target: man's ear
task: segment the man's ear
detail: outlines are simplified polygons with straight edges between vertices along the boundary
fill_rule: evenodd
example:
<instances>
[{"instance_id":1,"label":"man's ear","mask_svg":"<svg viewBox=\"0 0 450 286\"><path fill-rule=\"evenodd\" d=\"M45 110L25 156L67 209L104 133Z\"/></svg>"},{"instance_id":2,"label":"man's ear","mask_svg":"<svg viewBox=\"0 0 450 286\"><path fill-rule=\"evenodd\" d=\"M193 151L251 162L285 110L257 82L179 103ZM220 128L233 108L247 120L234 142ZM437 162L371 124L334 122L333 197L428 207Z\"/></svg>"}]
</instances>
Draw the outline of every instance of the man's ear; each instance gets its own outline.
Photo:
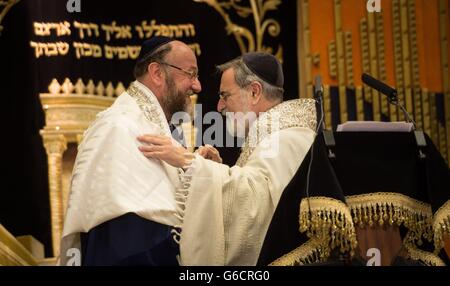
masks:
<instances>
[{"instance_id":1,"label":"man's ear","mask_svg":"<svg viewBox=\"0 0 450 286\"><path fill-rule=\"evenodd\" d=\"M262 92L262 87L261 83L255 81L250 84L250 88L251 94L250 102L254 105L258 104L260 100L261 100L263 95Z\"/></svg>"},{"instance_id":2,"label":"man's ear","mask_svg":"<svg viewBox=\"0 0 450 286\"><path fill-rule=\"evenodd\" d=\"M148 65L147 70L148 73L151 81L153 81L156 85L160 85L164 83L165 78L165 74L162 69L160 64L156 63L157 62L153 62Z\"/></svg>"}]
</instances>

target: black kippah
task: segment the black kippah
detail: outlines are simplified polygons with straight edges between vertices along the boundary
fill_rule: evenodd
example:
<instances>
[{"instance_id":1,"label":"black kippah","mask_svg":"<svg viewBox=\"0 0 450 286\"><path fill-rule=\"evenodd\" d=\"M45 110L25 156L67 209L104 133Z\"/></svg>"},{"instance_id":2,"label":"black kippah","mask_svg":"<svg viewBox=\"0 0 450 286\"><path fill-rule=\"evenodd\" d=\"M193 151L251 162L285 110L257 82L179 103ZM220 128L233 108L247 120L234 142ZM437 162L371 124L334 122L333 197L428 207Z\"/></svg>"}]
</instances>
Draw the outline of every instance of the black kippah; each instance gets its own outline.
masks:
<instances>
[{"instance_id":1,"label":"black kippah","mask_svg":"<svg viewBox=\"0 0 450 286\"><path fill-rule=\"evenodd\" d=\"M158 47L175 40L173 39L168 37L162 36L156 36L147 40L142 44L139 56L137 60L138 61L142 60L147 55L151 53L157 49Z\"/></svg>"},{"instance_id":2,"label":"black kippah","mask_svg":"<svg viewBox=\"0 0 450 286\"><path fill-rule=\"evenodd\" d=\"M242 56L244 62L249 69L259 77L268 83L274 86L278 87L283 88L284 83L284 79L282 67L280 63L276 58L276 57L270 54L262 52L250 52L252 53L247 53Z\"/></svg>"}]
</instances>

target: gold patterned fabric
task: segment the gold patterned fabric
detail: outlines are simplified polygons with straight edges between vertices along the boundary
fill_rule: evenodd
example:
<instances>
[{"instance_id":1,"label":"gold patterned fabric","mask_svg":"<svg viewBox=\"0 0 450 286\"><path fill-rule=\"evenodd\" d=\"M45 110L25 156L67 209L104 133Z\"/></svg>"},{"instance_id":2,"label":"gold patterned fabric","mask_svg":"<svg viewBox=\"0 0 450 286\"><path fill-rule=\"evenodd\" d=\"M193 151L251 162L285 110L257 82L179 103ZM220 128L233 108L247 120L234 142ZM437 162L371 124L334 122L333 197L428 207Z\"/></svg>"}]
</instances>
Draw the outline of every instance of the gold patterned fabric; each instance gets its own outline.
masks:
<instances>
[{"instance_id":1,"label":"gold patterned fabric","mask_svg":"<svg viewBox=\"0 0 450 286\"><path fill-rule=\"evenodd\" d=\"M245 165L245 164L255 148L262 140L274 132L294 127L304 127L312 130L316 130L316 123L315 101L312 99L296 99L283 102L263 113L251 127L243 145L241 154L237 161L236 165L241 166Z\"/></svg>"},{"instance_id":2,"label":"gold patterned fabric","mask_svg":"<svg viewBox=\"0 0 450 286\"><path fill-rule=\"evenodd\" d=\"M165 119L164 114L159 104L154 96L147 96L142 89L142 86L140 89L137 82L133 82L128 89L127 92L130 96L134 98L147 119L151 122L156 123L161 130L161 135L166 135L170 134L170 129L168 128L167 119Z\"/></svg>"}]
</instances>

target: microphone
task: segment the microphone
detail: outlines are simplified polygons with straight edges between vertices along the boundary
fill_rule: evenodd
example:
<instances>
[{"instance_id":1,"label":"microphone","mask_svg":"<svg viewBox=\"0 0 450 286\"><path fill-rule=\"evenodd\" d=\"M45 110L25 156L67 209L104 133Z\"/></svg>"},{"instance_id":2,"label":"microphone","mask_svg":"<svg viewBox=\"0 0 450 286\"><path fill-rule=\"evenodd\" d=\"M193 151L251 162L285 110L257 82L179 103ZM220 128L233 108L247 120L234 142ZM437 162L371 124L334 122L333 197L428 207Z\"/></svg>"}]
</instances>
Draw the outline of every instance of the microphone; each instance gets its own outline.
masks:
<instances>
[{"instance_id":1,"label":"microphone","mask_svg":"<svg viewBox=\"0 0 450 286\"><path fill-rule=\"evenodd\" d=\"M416 124L412 117L401 103L399 103L397 95L397 91L393 88L365 73L363 73L361 78L363 83L374 89L387 96L388 100L389 103L399 107L402 111L407 121L413 124L414 130L417 130Z\"/></svg>"},{"instance_id":2,"label":"microphone","mask_svg":"<svg viewBox=\"0 0 450 286\"><path fill-rule=\"evenodd\" d=\"M319 111L317 115L317 121L318 123L316 129L316 133L321 130L325 130L324 114L323 95L323 89L322 80L320 74L315 77L314 98L316 102L319 106Z\"/></svg>"},{"instance_id":3,"label":"microphone","mask_svg":"<svg viewBox=\"0 0 450 286\"><path fill-rule=\"evenodd\" d=\"M321 100L323 95L323 89L322 80L320 75L317 75L315 78L315 89L314 87L315 99L317 100Z\"/></svg>"},{"instance_id":4,"label":"microphone","mask_svg":"<svg viewBox=\"0 0 450 286\"><path fill-rule=\"evenodd\" d=\"M391 87L380 81L365 73L363 73L361 78L363 83L374 89L387 96L390 103L397 103L398 101L397 95L397 91Z\"/></svg>"}]
</instances>

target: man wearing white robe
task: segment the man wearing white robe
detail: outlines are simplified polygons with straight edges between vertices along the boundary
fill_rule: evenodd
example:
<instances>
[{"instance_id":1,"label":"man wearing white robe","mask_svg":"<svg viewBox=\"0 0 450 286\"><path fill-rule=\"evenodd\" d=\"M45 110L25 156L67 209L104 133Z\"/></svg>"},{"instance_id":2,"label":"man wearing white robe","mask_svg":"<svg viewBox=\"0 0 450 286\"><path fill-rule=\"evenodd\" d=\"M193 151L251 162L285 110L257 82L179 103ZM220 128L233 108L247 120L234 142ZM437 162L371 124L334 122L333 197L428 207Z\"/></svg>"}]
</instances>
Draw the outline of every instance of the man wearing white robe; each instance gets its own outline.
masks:
<instances>
[{"instance_id":1,"label":"man wearing white robe","mask_svg":"<svg viewBox=\"0 0 450 286\"><path fill-rule=\"evenodd\" d=\"M220 155L212 146L201 147L188 169L193 173L185 194L187 198L185 205L180 242L181 264L186 265L256 265L266 232L283 190L293 177L307 153L315 137L316 120L315 105L313 99L301 99L282 102L283 92L283 75L280 63L273 56L263 53L249 53L218 67L222 72L220 88L220 98L217 109L223 113L227 113L227 128L237 135L247 134L246 139L236 166L230 167L221 163ZM154 146L141 146L140 150L149 158L158 158L167 162L169 152L162 154L161 150L173 148L168 141L163 142L160 137L150 136L140 136L140 141ZM176 166L181 166L186 162L170 160ZM238 112L247 116L234 116ZM254 118L246 115L257 114Z\"/></svg>"},{"instance_id":2,"label":"man wearing white robe","mask_svg":"<svg viewBox=\"0 0 450 286\"><path fill-rule=\"evenodd\" d=\"M201 91L196 58L193 52L186 44L164 37L154 37L143 44L134 72L136 78L127 91L120 95L109 109L99 114L86 132L79 148L73 171L71 186L61 245L60 265L176 265L178 246L173 240L172 233L181 223L179 201L175 198L179 185L178 174L181 170L164 162L146 159L138 150L139 143L135 138L142 133L171 136L168 122L175 112L186 110L190 107L190 95ZM187 150L173 141L181 157Z\"/></svg>"}]
</instances>

